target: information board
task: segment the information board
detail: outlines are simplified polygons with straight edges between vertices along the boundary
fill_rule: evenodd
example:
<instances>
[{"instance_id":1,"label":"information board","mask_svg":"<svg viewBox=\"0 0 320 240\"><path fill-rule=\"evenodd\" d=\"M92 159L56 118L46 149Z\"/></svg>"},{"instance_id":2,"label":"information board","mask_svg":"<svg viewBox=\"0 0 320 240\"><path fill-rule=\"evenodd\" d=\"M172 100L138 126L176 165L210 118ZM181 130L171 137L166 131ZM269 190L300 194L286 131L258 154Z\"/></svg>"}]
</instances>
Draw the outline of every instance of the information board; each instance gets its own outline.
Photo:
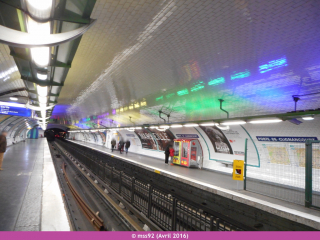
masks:
<instances>
[{"instance_id":1,"label":"information board","mask_svg":"<svg viewBox=\"0 0 320 240\"><path fill-rule=\"evenodd\" d=\"M7 115L19 116L26 117L31 117L31 115L32 111L30 109L17 107L2 105L0 105L0 114Z\"/></svg>"}]
</instances>

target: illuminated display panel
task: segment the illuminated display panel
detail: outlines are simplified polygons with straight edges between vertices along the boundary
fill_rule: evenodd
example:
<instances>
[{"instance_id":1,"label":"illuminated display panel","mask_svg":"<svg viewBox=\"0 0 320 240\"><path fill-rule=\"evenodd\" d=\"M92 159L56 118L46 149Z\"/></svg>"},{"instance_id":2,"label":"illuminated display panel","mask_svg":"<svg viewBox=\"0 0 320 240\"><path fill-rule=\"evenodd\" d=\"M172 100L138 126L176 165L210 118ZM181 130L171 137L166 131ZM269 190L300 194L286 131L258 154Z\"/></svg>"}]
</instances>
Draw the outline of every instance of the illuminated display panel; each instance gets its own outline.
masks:
<instances>
[{"instance_id":1,"label":"illuminated display panel","mask_svg":"<svg viewBox=\"0 0 320 240\"><path fill-rule=\"evenodd\" d=\"M0 114L7 115L19 116L26 117L31 117L32 111L30 109L15 107L3 105L0 105Z\"/></svg>"}]
</instances>

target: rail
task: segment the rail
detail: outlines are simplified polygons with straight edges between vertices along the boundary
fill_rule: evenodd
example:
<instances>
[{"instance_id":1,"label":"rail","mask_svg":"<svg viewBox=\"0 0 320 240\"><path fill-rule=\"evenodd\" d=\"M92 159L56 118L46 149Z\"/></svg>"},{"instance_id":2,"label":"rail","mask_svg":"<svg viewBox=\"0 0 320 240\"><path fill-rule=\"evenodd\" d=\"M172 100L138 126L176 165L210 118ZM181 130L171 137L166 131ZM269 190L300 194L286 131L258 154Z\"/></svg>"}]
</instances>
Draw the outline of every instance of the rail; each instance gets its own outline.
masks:
<instances>
[{"instance_id":1,"label":"rail","mask_svg":"<svg viewBox=\"0 0 320 240\"><path fill-rule=\"evenodd\" d=\"M64 175L64 177L71 192L76 202L81 210L84 214L86 218L90 221L93 226L97 231L101 231L104 230L103 220L90 208L75 189L69 180L68 177L66 170L66 164L64 163L62 164L62 168Z\"/></svg>"}]
</instances>

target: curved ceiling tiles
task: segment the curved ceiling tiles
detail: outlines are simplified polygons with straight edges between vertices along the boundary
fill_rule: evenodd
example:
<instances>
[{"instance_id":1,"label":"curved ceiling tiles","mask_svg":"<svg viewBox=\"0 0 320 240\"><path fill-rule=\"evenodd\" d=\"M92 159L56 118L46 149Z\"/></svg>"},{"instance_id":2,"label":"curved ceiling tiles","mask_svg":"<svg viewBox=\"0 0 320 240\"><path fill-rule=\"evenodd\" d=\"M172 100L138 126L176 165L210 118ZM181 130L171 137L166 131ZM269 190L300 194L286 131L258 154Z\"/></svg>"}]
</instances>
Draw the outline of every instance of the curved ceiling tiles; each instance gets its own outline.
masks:
<instances>
[{"instance_id":1,"label":"curved ceiling tiles","mask_svg":"<svg viewBox=\"0 0 320 240\"><path fill-rule=\"evenodd\" d=\"M224 99L223 108L229 112L231 117L240 117L291 112L295 109L292 95L304 95L298 103L298 110L314 109L319 108L320 100L319 95L305 95L320 92L320 33L319 29L320 15L320 2L316 0L281 1L215 0L187 1L183 0L125 1L102 0L97 2L91 17L97 19L97 23L83 37L73 63L59 98L59 104L70 105L65 113L53 113L53 117L62 123L83 128L99 125L110 126L113 122L124 125L151 123L164 123L159 116L159 110L169 115L172 122L225 118L227 114L220 110L220 99Z\"/></svg>"}]
</instances>

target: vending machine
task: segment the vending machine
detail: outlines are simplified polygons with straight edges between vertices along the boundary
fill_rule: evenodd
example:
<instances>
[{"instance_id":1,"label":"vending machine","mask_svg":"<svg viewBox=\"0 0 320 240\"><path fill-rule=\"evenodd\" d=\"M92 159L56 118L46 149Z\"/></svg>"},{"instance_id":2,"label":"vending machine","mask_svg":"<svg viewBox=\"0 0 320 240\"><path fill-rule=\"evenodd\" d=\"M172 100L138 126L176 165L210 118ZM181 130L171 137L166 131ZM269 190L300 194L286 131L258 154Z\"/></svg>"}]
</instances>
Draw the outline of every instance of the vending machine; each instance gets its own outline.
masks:
<instances>
[{"instance_id":1,"label":"vending machine","mask_svg":"<svg viewBox=\"0 0 320 240\"><path fill-rule=\"evenodd\" d=\"M179 165L187 167L194 167L201 168L202 160L203 155L202 150L200 143L197 139L175 139L174 142L174 146L173 144L174 151L173 164Z\"/></svg>"}]
</instances>

